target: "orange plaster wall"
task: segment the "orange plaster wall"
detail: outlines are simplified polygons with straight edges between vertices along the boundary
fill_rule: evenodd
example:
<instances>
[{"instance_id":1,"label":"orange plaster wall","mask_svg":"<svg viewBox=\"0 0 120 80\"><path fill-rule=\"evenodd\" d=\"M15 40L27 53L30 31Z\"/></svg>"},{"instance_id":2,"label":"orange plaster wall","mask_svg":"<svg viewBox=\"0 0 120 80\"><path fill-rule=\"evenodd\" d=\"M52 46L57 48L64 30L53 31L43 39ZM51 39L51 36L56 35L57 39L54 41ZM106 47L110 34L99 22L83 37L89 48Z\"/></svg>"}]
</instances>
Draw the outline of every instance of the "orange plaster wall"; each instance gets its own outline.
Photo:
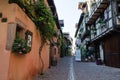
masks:
<instances>
[{"instance_id":1,"label":"orange plaster wall","mask_svg":"<svg viewBox=\"0 0 120 80\"><path fill-rule=\"evenodd\" d=\"M5 24L1 24L1 21L0 23L0 80L7 80L8 72L9 62L10 52L5 50L6 45L5 42L6 44L6 40L7 36L6 38L7 34L5 33L7 29L7 25Z\"/></svg>"},{"instance_id":2,"label":"orange plaster wall","mask_svg":"<svg viewBox=\"0 0 120 80\"><path fill-rule=\"evenodd\" d=\"M46 43L42 50L42 58L44 62L44 70L48 69L49 65L49 58L50 52L49 54L50 49L49 51L49 45L47 44Z\"/></svg>"},{"instance_id":3,"label":"orange plaster wall","mask_svg":"<svg viewBox=\"0 0 120 80\"><path fill-rule=\"evenodd\" d=\"M0 20L0 80L7 80L8 79L8 75L9 63L10 55L10 51L8 51L5 49L6 45L7 33L7 26L9 26L5 23L1 23L1 17ZM1 11L5 12L5 7L7 7L6 3L7 5L6 1L2 0L0 0L0 13ZM7 17L5 16L9 15L9 13L8 11L7 15L3 15L3 17Z\"/></svg>"},{"instance_id":4,"label":"orange plaster wall","mask_svg":"<svg viewBox=\"0 0 120 80\"><path fill-rule=\"evenodd\" d=\"M39 58L39 54L38 51L39 53L40 41L41 41L39 33L36 29L35 25L34 24L19 7L15 4L8 4L7 1L9 0L1 0L0 3L0 11L2 11L5 17L6 16L8 18L8 22L4 24L0 23L0 80L8 80L6 79L11 80L31 80L33 76L34 76L40 71L41 67L41 63ZM33 31L32 47L31 52L25 55L17 55L13 54L9 51L5 50L6 43L7 37L7 33L6 33L8 28L6 27L8 26L7 23L12 22L16 23L16 19L18 19L23 22L22 23L26 25L25 28L31 31L32 33ZM49 45L45 45L42 51L42 57L44 61L44 70L46 70L48 68L49 64Z\"/></svg>"}]
</instances>

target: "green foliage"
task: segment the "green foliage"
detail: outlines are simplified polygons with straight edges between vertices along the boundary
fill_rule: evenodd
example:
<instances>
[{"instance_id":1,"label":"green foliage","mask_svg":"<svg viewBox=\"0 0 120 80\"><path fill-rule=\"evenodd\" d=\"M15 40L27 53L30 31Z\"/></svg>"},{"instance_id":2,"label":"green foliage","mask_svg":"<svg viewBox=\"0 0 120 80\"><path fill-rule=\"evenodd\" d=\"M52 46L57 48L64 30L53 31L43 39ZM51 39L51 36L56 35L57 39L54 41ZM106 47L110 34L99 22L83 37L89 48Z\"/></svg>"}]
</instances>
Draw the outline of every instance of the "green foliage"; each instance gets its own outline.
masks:
<instances>
[{"instance_id":1,"label":"green foliage","mask_svg":"<svg viewBox=\"0 0 120 80\"><path fill-rule=\"evenodd\" d=\"M60 39L60 46L61 48L60 57L64 57L65 55L65 44L63 34Z\"/></svg>"},{"instance_id":2,"label":"green foliage","mask_svg":"<svg viewBox=\"0 0 120 80\"><path fill-rule=\"evenodd\" d=\"M44 1L43 0L39 0L41 1L39 2L34 5L35 13L35 17L34 15L35 20L34 21L37 26L37 27L40 31L40 33L44 36L42 36L44 39L48 39L52 38L55 32L54 29L54 25L55 25L53 17L51 12L50 9L48 9L44 3Z\"/></svg>"},{"instance_id":3,"label":"green foliage","mask_svg":"<svg viewBox=\"0 0 120 80\"><path fill-rule=\"evenodd\" d=\"M101 17L100 20L97 22L103 24L104 22L104 21Z\"/></svg>"},{"instance_id":4,"label":"green foliage","mask_svg":"<svg viewBox=\"0 0 120 80\"><path fill-rule=\"evenodd\" d=\"M35 24L37 28L40 32L41 36L42 36L43 40L49 40L54 36L55 30L54 31L55 22L51 11L46 5L44 1L45 0L39 0L36 2L32 2L32 0L9 0L9 3L17 3L21 8L25 10L25 13L32 19Z\"/></svg>"},{"instance_id":5,"label":"green foliage","mask_svg":"<svg viewBox=\"0 0 120 80\"><path fill-rule=\"evenodd\" d=\"M16 54L25 54L29 52L30 51L30 47L28 46L27 45L25 40L20 38L16 38L14 41L12 48L12 52Z\"/></svg>"},{"instance_id":6,"label":"green foliage","mask_svg":"<svg viewBox=\"0 0 120 80\"><path fill-rule=\"evenodd\" d=\"M87 51L85 47L85 46L84 44L81 48L81 52L82 54L81 55L82 59L88 58L87 57Z\"/></svg>"}]
</instances>

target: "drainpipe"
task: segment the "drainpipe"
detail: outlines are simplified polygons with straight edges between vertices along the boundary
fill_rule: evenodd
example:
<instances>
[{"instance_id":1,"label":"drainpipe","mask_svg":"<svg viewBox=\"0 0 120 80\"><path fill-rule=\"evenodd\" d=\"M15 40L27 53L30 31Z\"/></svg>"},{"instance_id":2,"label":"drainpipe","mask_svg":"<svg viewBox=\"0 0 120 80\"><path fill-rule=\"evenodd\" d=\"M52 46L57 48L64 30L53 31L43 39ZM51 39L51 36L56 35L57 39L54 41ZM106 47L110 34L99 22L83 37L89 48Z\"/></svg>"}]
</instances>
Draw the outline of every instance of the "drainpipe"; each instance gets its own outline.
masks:
<instances>
[{"instance_id":1,"label":"drainpipe","mask_svg":"<svg viewBox=\"0 0 120 80\"><path fill-rule=\"evenodd\" d=\"M110 0L111 9L112 13L112 19L113 29L114 31L116 26L115 25L115 16L116 18L114 8L114 3L115 1L114 0Z\"/></svg>"}]
</instances>

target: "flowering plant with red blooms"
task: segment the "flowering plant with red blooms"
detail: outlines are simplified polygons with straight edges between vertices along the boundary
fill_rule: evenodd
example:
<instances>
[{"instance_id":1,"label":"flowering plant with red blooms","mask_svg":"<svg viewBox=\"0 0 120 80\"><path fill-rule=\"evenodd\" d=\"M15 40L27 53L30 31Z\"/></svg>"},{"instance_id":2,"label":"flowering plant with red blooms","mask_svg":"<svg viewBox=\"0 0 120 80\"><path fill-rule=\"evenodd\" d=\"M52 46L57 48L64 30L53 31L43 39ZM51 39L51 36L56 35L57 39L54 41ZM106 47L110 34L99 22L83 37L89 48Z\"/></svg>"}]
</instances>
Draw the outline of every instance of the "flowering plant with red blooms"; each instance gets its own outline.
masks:
<instances>
[{"instance_id":1,"label":"flowering plant with red blooms","mask_svg":"<svg viewBox=\"0 0 120 80\"><path fill-rule=\"evenodd\" d=\"M16 54L25 54L29 52L30 51L30 47L28 46L27 45L27 44L25 40L20 38L16 38L14 41L12 48L12 52Z\"/></svg>"}]
</instances>

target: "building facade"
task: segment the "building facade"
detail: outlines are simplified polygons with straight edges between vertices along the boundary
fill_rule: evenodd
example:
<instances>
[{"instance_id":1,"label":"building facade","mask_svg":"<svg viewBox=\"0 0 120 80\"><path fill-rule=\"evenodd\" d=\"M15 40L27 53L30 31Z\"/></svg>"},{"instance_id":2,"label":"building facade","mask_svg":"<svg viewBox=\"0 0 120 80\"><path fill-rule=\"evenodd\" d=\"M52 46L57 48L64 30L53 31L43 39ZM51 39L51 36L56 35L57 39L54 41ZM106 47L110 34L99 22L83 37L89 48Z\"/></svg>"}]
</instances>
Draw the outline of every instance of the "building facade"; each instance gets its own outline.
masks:
<instances>
[{"instance_id":1,"label":"building facade","mask_svg":"<svg viewBox=\"0 0 120 80\"><path fill-rule=\"evenodd\" d=\"M68 32L64 32L63 34L64 38L65 50L65 56L69 56L72 55L72 52L73 48L72 50L73 39L71 38L69 33Z\"/></svg>"},{"instance_id":2,"label":"building facade","mask_svg":"<svg viewBox=\"0 0 120 80\"><path fill-rule=\"evenodd\" d=\"M120 25L120 20L119 16L120 10L120 1L118 0L93 0L89 1L91 0L86 0L86 2L88 6L88 15L86 24L90 31L90 35L91 45L92 46L95 48L95 56L96 60L99 59L106 65L109 66L116 67L120 67L120 45L119 47L120 39L120 30L119 32L120 28L119 29Z\"/></svg>"},{"instance_id":3,"label":"building facade","mask_svg":"<svg viewBox=\"0 0 120 80\"><path fill-rule=\"evenodd\" d=\"M75 35L76 39L76 46L78 50L79 48L81 56L81 61L93 61L93 52L90 50L93 49L89 46L90 40L90 32L89 28L88 28L86 23L88 22L86 20L88 16L87 14L88 12L88 6L86 2L80 2L78 6L78 7L82 12L80 16L76 31Z\"/></svg>"},{"instance_id":4,"label":"building facade","mask_svg":"<svg viewBox=\"0 0 120 80\"><path fill-rule=\"evenodd\" d=\"M17 0L17 1L12 3L11 0L1 0L0 3L0 53L0 80L32 80L34 76L43 71L47 70L51 65L51 64L50 60L52 59L51 56L53 56L57 58L58 60L59 56L59 53L58 55L59 50L57 45L54 44L57 43L58 39L59 39L58 36L54 36L51 42L49 40L48 42L44 44L43 48L41 50L41 54L39 54L41 44L42 40L41 36L39 32L36 28L36 25L33 20L32 15L31 13L31 16L28 15L29 13L25 7L24 5L22 8L20 3L19 6L16 2L18 1L19 3L19 0ZM56 21L58 20L56 19L55 23L54 28L58 33L59 31L59 25L57 25ZM52 45L52 52L50 47L52 43L53 44L55 45ZM48 2L46 0L46 4L49 8ZM34 0L30 0L33 4L34 3ZM20 1L25 1L26 0L22 0ZM29 4L29 0L27 3ZM38 0L35 0L36 2ZM42 27L42 26L43 25L39 26ZM28 14L25 13L27 12ZM13 46L14 44L14 48ZM14 42L15 41L17 42Z\"/></svg>"}]
</instances>

